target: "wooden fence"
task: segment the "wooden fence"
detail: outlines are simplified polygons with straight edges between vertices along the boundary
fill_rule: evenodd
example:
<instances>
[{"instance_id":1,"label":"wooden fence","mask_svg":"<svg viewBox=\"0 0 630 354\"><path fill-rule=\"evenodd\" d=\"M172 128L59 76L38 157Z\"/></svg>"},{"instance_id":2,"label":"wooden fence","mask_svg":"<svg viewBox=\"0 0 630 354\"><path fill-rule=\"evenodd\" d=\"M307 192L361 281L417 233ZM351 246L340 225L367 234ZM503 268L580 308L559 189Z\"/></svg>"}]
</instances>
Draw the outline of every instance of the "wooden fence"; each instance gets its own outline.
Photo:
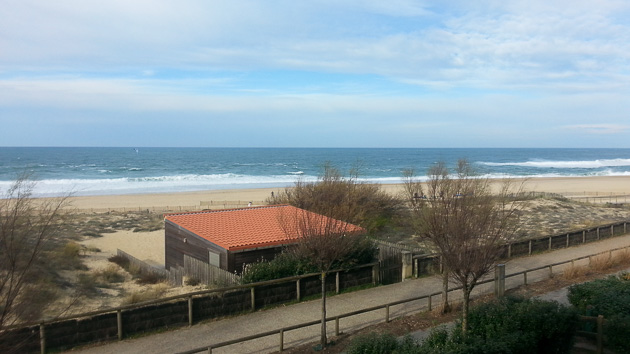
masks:
<instances>
[{"instance_id":1,"label":"wooden fence","mask_svg":"<svg viewBox=\"0 0 630 354\"><path fill-rule=\"evenodd\" d=\"M44 321L37 323L9 327L0 332L0 352L12 351L45 353L47 349L63 350L82 345L98 342L117 340L142 333L180 326L190 325L203 320L229 316L262 308L266 306L302 300L306 297L321 294L320 273L275 280L194 292L141 303ZM373 263L347 270L338 270L328 273L335 275L328 278L335 280L327 283L327 289L338 293L345 289L367 284L376 284L378 277L378 263Z\"/></svg>"},{"instance_id":2,"label":"wooden fence","mask_svg":"<svg viewBox=\"0 0 630 354\"><path fill-rule=\"evenodd\" d=\"M419 311L431 311L433 307L433 297L439 297L444 295L441 291L425 295L396 301L326 318L327 322L334 322L335 335L338 336L341 332L340 323L340 319L346 318L370 312L383 310L383 322L389 322L393 319L390 314L392 306L402 305L423 300L425 300L426 305L422 306ZM256 339L277 335L279 340L278 351L284 351L284 336L286 332L319 324L321 320L316 320L295 325L227 341L205 345L191 350L181 352L177 354L191 354L204 352L212 354L212 350ZM496 284L501 284L505 286L505 278L524 275L524 285L527 285L527 274L529 273L549 269L549 277L553 276L553 267L568 264L573 264L577 261L584 259L589 259L607 253L612 257L612 252L622 250L627 252L630 246L628 246L577 258L565 261L542 266L507 275L503 279L491 278L480 281L477 286L490 283L496 283L493 292L503 294L506 288L498 289ZM461 291L461 287L449 288L447 292ZM601 327L598 331L598 344L601 348ZM590 321L590 318L581 317L579 321Z\"/></svg>"},{"instance_id":3,"label":"wooden fence","mask_svg":"<svg viewBox=\"0 0 630 354\"><path fill-rule=\"evenodd\" d=\"M628 233L628 221L624 221L616 223L565 233L538 238L534 238L514 241L506 244L503 251L503 257L506 259L528 255L541 252L555 250L596 241ZM439 255L433 254L429 255L423 254L417 254L413 256L413 274L417 277L436 273L441 271L441 264ZM400 250L407 250L405 247Z\"/></svg>"},{"instance_id":4,"label":"wooden fence","mask_svg":"<svg viewBox=\"0 0 630 354\"><path fill-rule=\"evenodd\" d=\"M153 266L117 248L117 255L128 260L131 266L135 268L140 272L151 273L167 280L171 286L183 286L185 278L193 279L197 282L210 286L228 286L241 284L239 276L184 254L184 267L173 267L168 270L158 267Z\"/></svg>"},{"instance_id":5,"label":"wooden fence","mask_svg":"<svg viewBox=\"0 0 630 354\"><path fill-rule=\"evenodd\" d=\"M206 285L225 286L229 286L236 285L241 283L241 278L237 274L231 273L220 268L209 264L184 254L184 276Z\"/></svg>"},{"instance_id":6,"label":"wooden fence","mask_svg":"<svg viewBox=\"0 0 630 354\"><path fill-rule=\"evenodd\" d=\"M132 206L122 207L100 208L77 208L77 211L82 212L98 213L115 212L175 212L198 211L209 209L219 209L240 208L250 206L249 203L253 206L258 206L267 204L263 201L227 201L223 200L221 201L200 201L198 205L189 205L185 206L179 205L149 206Z\"/></svg>"}]
</instances>

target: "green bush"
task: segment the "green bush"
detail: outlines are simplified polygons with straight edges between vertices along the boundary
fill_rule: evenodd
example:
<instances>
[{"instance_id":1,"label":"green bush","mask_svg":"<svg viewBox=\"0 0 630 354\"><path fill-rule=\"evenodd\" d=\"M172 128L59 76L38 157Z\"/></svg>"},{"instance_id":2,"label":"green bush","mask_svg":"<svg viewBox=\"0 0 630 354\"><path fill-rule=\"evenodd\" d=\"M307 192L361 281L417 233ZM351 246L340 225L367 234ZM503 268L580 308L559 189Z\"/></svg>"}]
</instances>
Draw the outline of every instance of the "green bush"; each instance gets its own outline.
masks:
<instances>
[{"instance_id":1,"label":"green bush","mask_svg":"<svg viewBox=\"0 0 630 354\"><path fill-rule=\"evenodd\" d=\"M260 261L256 263L247 264L242 275L242 283L246 284L251 283L282 278L317 272L317 268L309 265L308 261L300 259L290 253L284 252L271 261Z\"/></svg>"},{"instance_id":2,"label":"green bush","mask_svg":"<svg viewBox=\"0 0 630 354\"><path fill-rule=\"evenodd\" d=\"M441 353L484 354L521 353L525 354L536 353L567 353L571 350L577 323L577 315L574 310L554 302L516 298L508 298L480 305L470 310L469 318L469 331L464 335L460 324L450 331L442 327L436 329L420 344L416 344L411 338L407 338L393 346L391 340L385 335L370 335L358 338L349 346L354 350L347 353L413 353L428 354Z\"/></svg>"},{"instance_id":3,"label":"green bush","mask_svg":"<svg viewBox=\"0 0 630 354\"><path fill-rule=\"evenodd\" d=\"M271 261L266 261L262 260L255 263L247 264L242 274L242 283L245 284L300 275L319 272L318 268L313 265L308 259L298 257L289 250L280 254ZM358 248L352 253L334 263L331 269L348 269L355 266L369 263L373 261L378 251L373 241L365 237L360 243Z\"/></svg>"},{"instance_id":4,"label":"green bush","mask_svg":"<svg viewBox=\"0 0 630 354\"><path fill-rule=\"evenodd\" d=\"M608 344L613 348L620 352L630 352L630 343L627 338L630 338L630 282L624 274L621 277L611 276L605 279L601 279L581 284L574 285L570 287L568 297L570 302L585 316L594 316L603 315L607 320L604 326L604 332L607 338ZM589 331L595 331L595 326L591 323L586 323L583 329Z\"/></svg>"},{"instance_id":5,"label":"green bush","mask_svg":"<svg viewBox=\"0 0 630 354\"><path fill-rule=\"evenodd\" d=\"M501 300L480 305L471 311L469 317L469 329L467 336L480 338L486 341L492 341L503 342L510 347L513 353L526 353L530 352L543 353L559 353L566 352L572 347L573 339L577 324L577 312L558 303L531 299L513 298L509 297Z\"/></svg>"}]
</instances>

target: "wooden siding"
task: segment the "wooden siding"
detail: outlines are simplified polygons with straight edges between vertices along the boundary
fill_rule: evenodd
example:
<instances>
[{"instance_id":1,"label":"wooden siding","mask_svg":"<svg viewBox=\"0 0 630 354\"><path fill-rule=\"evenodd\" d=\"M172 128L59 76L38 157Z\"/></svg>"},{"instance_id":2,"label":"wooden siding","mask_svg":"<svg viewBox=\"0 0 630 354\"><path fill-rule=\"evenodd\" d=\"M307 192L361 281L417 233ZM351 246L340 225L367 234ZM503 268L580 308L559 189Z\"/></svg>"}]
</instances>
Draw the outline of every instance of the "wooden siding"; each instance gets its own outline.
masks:
<instances>
[{"instance_id":1,"label":"wooden siding","mask_svg":"<svg viewBox=\"0 0 630 354\"><path fill-rule=\"evenodd\" d=\"M165 268L168 269L175 266L184 267L184 254L188 255L201 261L207 263L209 262L209 255L208 251L212 251L220 255L220 268L226 269L228 262L227 251L220 247L166 220L165 225Z\"/></svg>"}]
</instances>

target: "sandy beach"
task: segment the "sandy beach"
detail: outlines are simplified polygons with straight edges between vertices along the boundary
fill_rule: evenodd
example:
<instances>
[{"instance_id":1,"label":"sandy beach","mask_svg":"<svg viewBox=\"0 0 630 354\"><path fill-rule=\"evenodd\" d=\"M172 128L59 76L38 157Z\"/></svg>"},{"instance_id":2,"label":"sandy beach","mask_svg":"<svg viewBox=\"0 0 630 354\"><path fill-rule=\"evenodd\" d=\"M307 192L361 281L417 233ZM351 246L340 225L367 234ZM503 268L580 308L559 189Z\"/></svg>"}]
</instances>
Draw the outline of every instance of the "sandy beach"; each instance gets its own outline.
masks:
<instances>
[{"instance_id":1,"label":"sandy beach","mask_svg":"<svg viewBox=\"0 0 630 354\"><path fill-rule=\"evenodd\" d=\"M72 206L78 209L136 208L140 209L157 208L176 210L180 207L187 210L187 207L204 208L211 202L216 206L222 206L224 202L227 207L232 207L236 204L247 205L250 201L254 204L261 204L270 196L272 192L276 193L283 188L262 188L254 189L211 190L207 191L155 194L119 195L75 197L71 198ZM530 179L525 181L525 191L559 193L567 196L624 195L630 195L630 176L608 176L606 177L539 178ZM391 184L382 187L391 193L399 193L402 185Z\"/></svg>"}]
</instances>

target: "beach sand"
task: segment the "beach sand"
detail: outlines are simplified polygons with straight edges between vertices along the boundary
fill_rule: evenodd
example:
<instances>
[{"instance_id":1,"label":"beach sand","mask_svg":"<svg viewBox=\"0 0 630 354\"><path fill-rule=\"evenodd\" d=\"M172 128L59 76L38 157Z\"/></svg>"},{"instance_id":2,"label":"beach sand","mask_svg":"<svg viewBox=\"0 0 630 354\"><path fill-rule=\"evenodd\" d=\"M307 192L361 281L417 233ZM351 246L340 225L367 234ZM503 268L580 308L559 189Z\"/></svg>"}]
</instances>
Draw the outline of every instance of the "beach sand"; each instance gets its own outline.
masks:
<instances>
[{"instance_id":1,"label":"beach sand","mask_svg":"<svg viewBox=\"0 0 630 354\"><path fill-rule=\"evenodd\" d=\"M232 207L236 205L247 205L250 201L255 205L261 204L270 196L272 192L277 193L284 188L263 188L259 189L247 189L215 190L192 192L153 194L123 195L71 197L71 205L76 209L101 209L136 208L140 210L150 208L177 210L181 206L183 211L188 207L205 208L211 201L215 206L223 206ZM534 178L525 181L525 190L538 192L559 193L567 196L622 195L630 195L630 176L615 176L611 177L583 177L561 178ZM390 184L392 185L382 185L383 189L391 193L400 193L401 185Z\"/></svg>"}]
</instances>

